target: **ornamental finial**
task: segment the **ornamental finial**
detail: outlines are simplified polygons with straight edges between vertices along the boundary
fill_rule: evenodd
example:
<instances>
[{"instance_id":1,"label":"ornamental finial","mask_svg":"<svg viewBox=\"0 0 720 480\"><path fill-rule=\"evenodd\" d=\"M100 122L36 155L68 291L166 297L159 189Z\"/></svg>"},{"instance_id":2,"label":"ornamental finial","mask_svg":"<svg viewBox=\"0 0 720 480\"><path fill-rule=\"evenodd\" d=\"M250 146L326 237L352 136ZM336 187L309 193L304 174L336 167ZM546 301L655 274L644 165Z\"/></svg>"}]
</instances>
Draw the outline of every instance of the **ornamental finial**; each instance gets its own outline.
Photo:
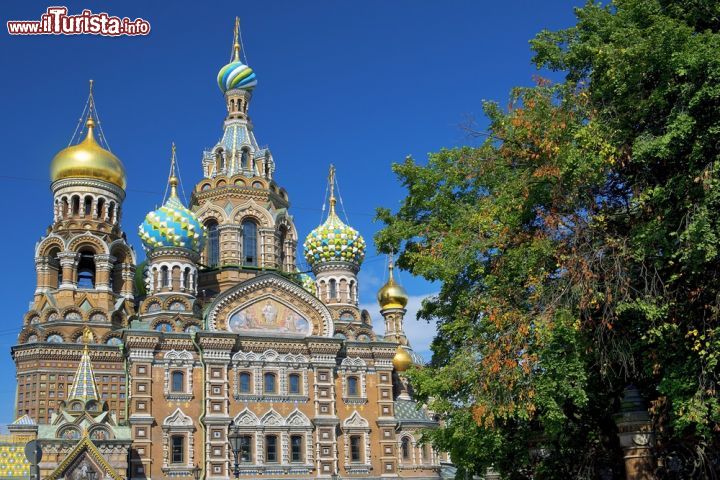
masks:
<instances>
[{"instance_id":1,"label":"ornamental finial","mask_svg":"<svg viewBox=\"0 0 720 480\"><path fill-rule=\"evenodd\" d=\"M330 191L330 196L329 200L330 206L329 215L335 215L335 211L336 199L334 195L335 175L335 168L333 164L330 164L328 179Z\"/></svg>"},{"instance_id":2,"label":"ornamental finial","mask_svg":"<svg viewBox=\"0 0 720 480\"><path fill-rule=\"evenodd\" d=\"M89 78L89 85L88 108L88 114L85 126L88 128L88 136L93 136L93 129L95 125L93 117L94 103L94 93L93 95L94 80Z\"/></svg>"},{"instance_id":3,"label":"ornamental finial","mask_svg":"<svg viewBox=\"0 0 720 480\"><path fill-rule=\"evenodd\" d=\"M235 21L234 33L233 54L231 60L236 62L240 60L240 43L239 38L240 20L237 15Z\"/></svg>"},{"instance_id":4,"label":"ornamental finial","mask_svg":"<svg viewBox=\"0 0 720 480\"><path fill-rule=\"evenodd\" d=\"M174 142L172 142L171 153L171 164L170 169L169 184L171 188L170 197L177 197L177 191L178 179L175 173L176 155L176 146Z\"/></svg>"}]
</instances>

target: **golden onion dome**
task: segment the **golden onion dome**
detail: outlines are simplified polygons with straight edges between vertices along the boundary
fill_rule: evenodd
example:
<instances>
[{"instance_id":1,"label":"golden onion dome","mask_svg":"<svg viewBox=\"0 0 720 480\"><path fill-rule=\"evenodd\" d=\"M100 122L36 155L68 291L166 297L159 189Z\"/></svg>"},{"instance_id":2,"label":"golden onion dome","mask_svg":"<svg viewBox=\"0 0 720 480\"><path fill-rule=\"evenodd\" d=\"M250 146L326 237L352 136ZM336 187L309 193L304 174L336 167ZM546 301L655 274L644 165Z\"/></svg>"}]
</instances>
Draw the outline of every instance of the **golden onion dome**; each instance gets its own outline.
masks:
<instances>
[{"instance_id":1,"label":"golden onion dome","mask_svg":"<svg viewBox=\"0 0 720 480\"><path fill-rule=\"evenodd\" d=\"M87 178L105 181L113 184L123 189L126 187L126 176L123 164L113 153L100 146L96 140L94 134L95 121L89 116L86 123L87 135L81 143L67 147L56 154L51 163L50 172L52 182L68 178Z\"/></svg>"},{"instance_id":2,"label":"golden onion dome","mask_svg":"<svg viewBox=\"0 0 720 480\"><path fill-rule=\"evenodd\" d=\"M413 360L410 354L406 349L399 345L393 358L392 363L396 371L401 372L405 371L413 364Z\"/></svg>"},{"instance_id":3,"label":"golden onion dome","mask_svg":"<svg viewBox=\"0 0 720 480\"><path fill-rule=\"evenodd\" d=\"M392 261L389 266L389 278L387 282L378 292L377 297L381 310L396 308L405 308L409 299L408 295L403 287L394 280Z\"/></svg>"}]
</instances>

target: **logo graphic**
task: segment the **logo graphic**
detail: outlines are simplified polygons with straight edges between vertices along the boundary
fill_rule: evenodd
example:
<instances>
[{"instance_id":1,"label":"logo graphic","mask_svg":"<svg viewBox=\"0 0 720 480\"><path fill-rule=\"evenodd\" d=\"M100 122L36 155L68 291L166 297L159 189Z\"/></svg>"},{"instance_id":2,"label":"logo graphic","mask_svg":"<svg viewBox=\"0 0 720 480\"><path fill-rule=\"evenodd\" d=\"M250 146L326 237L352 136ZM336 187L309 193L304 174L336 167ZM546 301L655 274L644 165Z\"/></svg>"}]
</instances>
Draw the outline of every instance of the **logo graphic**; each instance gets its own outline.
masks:
<instances>
[{"instance_id":1,"label":"logo graphic","mask_svg":"<svg viewBox=\"0 0 720 480\"><path fill-rule=\"evenodd\" d=\"M79 15L68 15L68 7L60 6L47 7L46 13L41 16L40 20L23 20L7 21L7 27L9 35L77 35L84 34L110 36L125 36L148 35L151 29L149 22L141 18L132 20L126 17L122 18L116 16L112 16L105 12L95 13L88 9L84 9Z\"/></svg>"}]
</instances>

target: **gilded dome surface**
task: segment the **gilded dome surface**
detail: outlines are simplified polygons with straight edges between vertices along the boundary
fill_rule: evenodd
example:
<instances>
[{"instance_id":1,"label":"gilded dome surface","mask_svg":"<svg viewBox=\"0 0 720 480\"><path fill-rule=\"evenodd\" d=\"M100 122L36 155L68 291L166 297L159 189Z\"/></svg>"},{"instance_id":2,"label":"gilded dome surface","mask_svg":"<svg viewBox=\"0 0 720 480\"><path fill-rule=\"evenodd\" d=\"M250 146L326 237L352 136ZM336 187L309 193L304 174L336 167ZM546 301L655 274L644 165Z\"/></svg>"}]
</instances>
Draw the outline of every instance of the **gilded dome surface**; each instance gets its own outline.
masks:
<instances>
[{"instance_id":1,"label":"gilded dome surface","mask_svg":"<svg viewBox=\"0 0 720 480\"><path fill-rule=\"evenodd\" d=\"M163 206L156 210L148 213L144 221L139 227L139 235L146 251L161 247L177 247L184 248L199 252L204 245L205 235L204 227L193 212L187 209L178 198L175 191L175 185L172 185L172 190L170 196Z\"/></svg>"},{"instance_id":2,"label":"gilded dome surface","mask_svg":"<svg viewBox=\"0 0 720 480\"><path fill-rule=\"evenodd\" d=\"M83 141L62 150L56 154L51 163L50 174L52 182L68 178L85 178L101 180L111 183L123 189L126 187L126 176L123 164L113 153L99 145L94 136L94 130L95 124L91 116L87 122L87 135Z\"/></svg>"},{"instance_id":3,"label":"gilded dome surface","mask_svg":"<svg viewBox=\"0 0 720 480\"><path fill-rule=\"evenodd\" d=\"M411 356L406 349L401 346L398 346L395 355L392 360L392 363L396 371L401 372L405 371L413 364L413 360Z\"/></svg>"},{"instance_id":4,"label":"gilded dome surface","mask_svg":"<svg viewBox=\"0 0 720 480\"><path fill-rule=\"evenodd\" d=\"M405 308L409 299L408 295L404 288L394 280L392 262L389 267L389 278L385 285L378 291L377 298L381 309L401 308Z\"/></svg>"},{"instance_id":5,"label":"gilded dome surface","mask_svg":"<svg viewBox=\"0 0 720 480\"><path fill-rule=\"evenodd\" d=\"M364 258L366 245L362 236L353 228L342 222L331 207L330 213L324 223L310 232L303 245L305 258L311 266L327 262L342 261L360 265Z\"/></svg>"}]
</instances>

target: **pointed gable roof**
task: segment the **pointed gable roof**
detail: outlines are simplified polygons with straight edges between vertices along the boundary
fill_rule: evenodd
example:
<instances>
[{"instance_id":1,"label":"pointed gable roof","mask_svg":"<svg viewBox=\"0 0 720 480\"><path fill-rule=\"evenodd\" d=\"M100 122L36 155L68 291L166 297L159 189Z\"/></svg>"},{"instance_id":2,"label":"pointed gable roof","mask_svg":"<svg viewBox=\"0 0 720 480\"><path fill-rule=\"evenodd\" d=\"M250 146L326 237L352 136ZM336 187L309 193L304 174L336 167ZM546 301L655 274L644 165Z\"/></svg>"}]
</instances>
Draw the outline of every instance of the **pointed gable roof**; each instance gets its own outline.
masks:
<instances>
[{"instance_id":1,"label":"pointed gable roof","mask_svg":"<svg viewBox=\"0 0 720 480\"><path fill-rule=\"evenodd\" d=\"M68 401L79 399L85 402L92 400L99 401L99 396L88 349L88 343L92 334L87 327L83 333L83 341L85 345L83 353L80 362L76 371L74 380L68 392Z\"/></svg>"},{"instance_id":2,"label":"pointed gable roof","mask_svg":"<svg viewBox=\"0 0 720 480\"><path fill-rule=\"evenodd\" d=\"M114 480L122 480L122 478L111 466L88 436L86 431L84 436L52 473L47 476L45 480L57 480L64 478L67 470L80 455L86 452L89 457L102 469L106 476Z\"/></svg>"}]
</instances>

